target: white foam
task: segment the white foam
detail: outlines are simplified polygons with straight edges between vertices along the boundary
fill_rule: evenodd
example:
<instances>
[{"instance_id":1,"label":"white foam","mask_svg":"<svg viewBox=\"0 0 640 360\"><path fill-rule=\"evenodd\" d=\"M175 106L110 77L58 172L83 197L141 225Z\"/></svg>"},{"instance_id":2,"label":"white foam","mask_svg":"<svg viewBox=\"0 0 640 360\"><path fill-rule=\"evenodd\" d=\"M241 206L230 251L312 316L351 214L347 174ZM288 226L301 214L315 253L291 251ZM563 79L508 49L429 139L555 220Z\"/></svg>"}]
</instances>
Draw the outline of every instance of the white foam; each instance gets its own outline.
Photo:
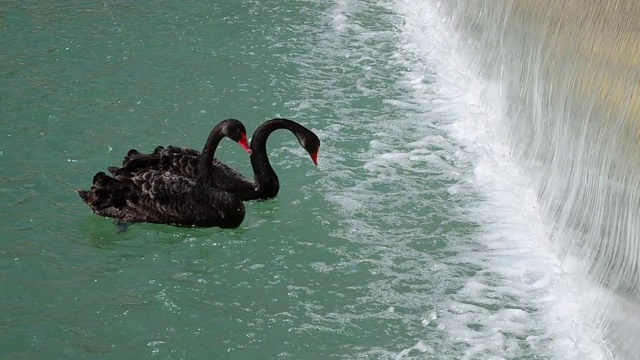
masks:
<instances>
[{"instance_id":1,"label":"white foam","mask_svg":"<svg viewBox=\"0 0 640 360\"><path fill-rule=\"evenodd\" d=\"M422 353L429 352L427 353L433 354L435 351L432 347L426 344L422 341L420 340L413 346L409 348L402 350L395 358L396 360L400 360L401 359L405 356L410 354L412 350L416 350Z\"/></svg>"},{"instance_id":2,"label":"white foam","mask_svg":"<svg viewBox=\"0 0 640 360\"><path fill-rule=\"evenodd\" d=\"M349 8L348 10L349 3L345 0L336 1L336 5L333 9L333 23L334 29L338 32L343 32L349 29L350 24L348 14Z\"/></svg>"},{"instance_id":3,"label":"white foam","mask_svg":"<svg viewBox=\"0 0 640 360\"><path fill-rule=\"evenodd\" d=\"M357 254L345 253L345 264L366 262L372 273L380 274L386 280L368 284L372 296L361 301L385 302L384 319L398 318L425 337L411 333L411 340L397 347L384 343L373 349L364 349L362 356L400 358L423 352L450 352L454 358L491 359L522 357L598 359L607 357L600 345L599 332L591 330L584 320L589 294L581 284L582 279L557 260L548 242L549 232L539 213L536 197L501 141L500 96L492 91L493 87L475 76L462 56L455 51L454 36L446 27L432 3L425 0L382 0L375 3L401 15L400 31L386 23L366 23L379 12L370 10L371 3L358 0L337 0L327 15L328 32L301 62L314 74L325 71L330 78L336 75L335 63L342 60L344 89L332 83L309 82L307 92L301 96L314 99L289 103L292 110L330 107L350 121L338 121L317 131L323 140L323 168L331 169L331 174L318 182L327 199L343 217L332 236L361 245ZM463 225L479 223L480 229L473 238L464 238L454 229L433 229L439 225L423 225L438 215L460 212L459 222ZM412 248L430 242L444 242L456 253L441 263L430 258L430 254ZM363 101L354 104L354 88L362 96L387 97L381 110L367 108ZM409 279L405 285L415 286L422 281L431 283L415 291L395 291L389 281ZM340 318L347 319L372 316L344 311ZM439 189L430 189L428 185L443 186Z\"/></svg>"},{"instance_id":4,"label":"white foam","mask_svg":"<svg viewBox=\"0 0 640 360\"><path fill-rule=\"evenodd\" d=\"M482 231L476 241L483 246L483 252L466 252L464 260L484 268L466 282L461 291L448 298L446 305L440 309L439 328L470 345L463 358L510 358L528 351L515 339L524 338L534 353L555 358L588 359L610 359L610 354L602 344L602 335L587 322L590 300L598 297L596 288L585 283L588 279L559 262L549 240L550 232L538 209L537 198L506 145L500 99L495 86L477 77L470 64L459 51L459 42L438 14L437 8L433 3L417 0L398 0L397 9L406 17L402 31L406 40L403 49L416 57L415 71L421 71L420 60L436 66L437 86L443 101L430 103L442 105L437 111L457 117L450 127L450 134L463 144L469 155L475 158L475 171L466 183L479 191L483 200L470 204L468 215L482 226ZM420 86L415 86L419 77L409 71L407 81L415 89L414 97L430 98ZM464 185L451 187L449 192L460 193Z\"/></svg>"}]
</instances>

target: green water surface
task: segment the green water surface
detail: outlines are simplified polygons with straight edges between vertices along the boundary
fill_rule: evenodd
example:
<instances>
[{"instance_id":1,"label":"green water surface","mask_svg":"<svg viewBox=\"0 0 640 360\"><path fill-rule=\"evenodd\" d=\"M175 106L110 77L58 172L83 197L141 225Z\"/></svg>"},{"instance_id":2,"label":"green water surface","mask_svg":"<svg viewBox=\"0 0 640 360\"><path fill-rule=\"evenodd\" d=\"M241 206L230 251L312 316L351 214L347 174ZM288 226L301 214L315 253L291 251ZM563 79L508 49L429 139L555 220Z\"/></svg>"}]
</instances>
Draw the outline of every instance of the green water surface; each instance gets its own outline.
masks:
<instances>
[{"instance_id":1,"label":"green water surface","mask_svg":"<svg viewBox=\"0 0 640 360\"><path fill-rule=\"evenodd\" d=\"M399 73L403 65L393 61L397 49L396 28L400 20L387 9L371 4L361 9L354 23L359 30L336 35L332 3L309 1L149 1L62 1L0 1L0 282L0 357L8 359L267 359L390 358L422 339L441 354L468 346L442 337L436 326L424 321L436 311L438 300L459 288L459 281L476 269L464 265L453 273L442 269L455 266L455 241L472 232L475 225L459 220L456 202L446 190L456 179L423 163L408 165L377 155L405 151L410 143L438 129L425 129L409 110L399 111L387 102L405 96ZM247 203L247 216L239 230L189 229L147 224L137 225L118 235L110 220L94 216L73 190L89 187L93 174L119 162L129 148L152 151L155 146L171 144L200 148L214 124L227 117L241 118L251 133L263 120L278 116L291 118L316 131L323 141L317 169L290 134L278 131L269 140L270 157L280 177L281 192L275 200ZM225 139L217 152L220 159L251 175L248 156L235 144ZM435 145L429 152L447 152Z\"/></svg>"}]
</instances>

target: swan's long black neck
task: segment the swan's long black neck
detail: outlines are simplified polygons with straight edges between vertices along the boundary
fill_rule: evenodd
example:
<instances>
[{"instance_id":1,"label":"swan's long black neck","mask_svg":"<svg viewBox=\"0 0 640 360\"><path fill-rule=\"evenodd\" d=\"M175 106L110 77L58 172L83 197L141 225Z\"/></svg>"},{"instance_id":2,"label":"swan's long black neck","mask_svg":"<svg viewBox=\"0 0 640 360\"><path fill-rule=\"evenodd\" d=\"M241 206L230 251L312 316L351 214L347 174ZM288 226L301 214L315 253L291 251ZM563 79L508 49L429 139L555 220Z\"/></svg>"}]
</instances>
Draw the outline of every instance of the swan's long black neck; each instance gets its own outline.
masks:
<instances>
[{"instance_id":1,"label":"swan's long black neck","mask_svg":"<svg viewBox=\"0 0 640 360\"><path fill-rule=\"evenodd\" d=\"M222 130L220 126L216 126L210 133L205 144L201 155L199 161L199 166L200 170L198 173L198 182L201 184L209 184L211 181L211 176L210 176L213 171L213 162L216 150L220 142L224 136Z\"/></svg>"},{"instance_id":2,"label":"swan's long black neck","mask_svg":"<svg viewBox=\"0 0 640 360\"><path fill-rule=\"evenodd\" d=\"M256 184L256 191L260 194L260 198L271 198L276 196L279 191L279 181L278 177L270 163L268 158L266 146L267 140L271 133L279 129L287 129L297 136L302 126L290 120L281 118L276 118L265 122L256 129L252 137L250 146L252 153L250 158Z\"/></svg>"}]
</instances>

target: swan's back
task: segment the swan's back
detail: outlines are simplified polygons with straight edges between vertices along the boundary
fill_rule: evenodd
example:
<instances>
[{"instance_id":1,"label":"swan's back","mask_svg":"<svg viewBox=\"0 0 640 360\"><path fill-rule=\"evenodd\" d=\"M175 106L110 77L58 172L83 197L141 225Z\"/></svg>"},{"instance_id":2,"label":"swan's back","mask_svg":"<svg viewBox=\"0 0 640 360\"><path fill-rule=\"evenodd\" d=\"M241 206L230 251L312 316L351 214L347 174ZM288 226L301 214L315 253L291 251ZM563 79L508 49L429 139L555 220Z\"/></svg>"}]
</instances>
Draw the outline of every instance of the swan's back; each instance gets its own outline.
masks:
<instances>
[{"instance_id":1,"label":"swan's back","mask_svg":"<svg viewBox=\"0 0 640 360\"><path fill-rule=\"evenodd\" d=\"M200 184L192 179L161 171L151 170L141 172L131 177L119 176L111 177L103 173L96 174L92 187L89 191L82 190L78 191L81 198L97 215L115 218L128 223L141 222L158 223L185 226L236 228L242 223L245 215L245 209L243 203L236 195L208 186Z\"/></svg>"},{"instance_id":2,"label":"swan's back","mask_svg":"<svg viewBox=\"0 0 640 360\"><path fill-rule=\"evenodd\" d=\"M144 154L131 150L123 160L123 166L119 168L113 167L108 168L109 172L116 176L125 177L132 177L138 174L150 171L156 171L169 172L175 175L193 179L198 177L200 169L199 163L201 154L199 151L191 149L171 146L165 148L161 147L156 148L154 152L149 154ZM255 183L236 170L217 160L213 160L213 169L209 180L214 187L236 194L243 200L247 200L254 199L255 187Z\"/></svg>"}]
</instances>

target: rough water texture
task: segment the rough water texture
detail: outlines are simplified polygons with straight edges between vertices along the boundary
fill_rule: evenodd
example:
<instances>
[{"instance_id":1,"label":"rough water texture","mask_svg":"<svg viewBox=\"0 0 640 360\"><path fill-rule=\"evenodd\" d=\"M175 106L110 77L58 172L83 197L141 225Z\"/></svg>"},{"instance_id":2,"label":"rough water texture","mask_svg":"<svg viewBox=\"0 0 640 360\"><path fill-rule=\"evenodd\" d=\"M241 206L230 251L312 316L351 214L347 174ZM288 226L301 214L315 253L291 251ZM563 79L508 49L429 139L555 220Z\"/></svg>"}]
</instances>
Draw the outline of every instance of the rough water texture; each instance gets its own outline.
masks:
<instances>
[{"instance_id":1,"label":"rough water texture","mask_svg":"<svg viewBox=\"0 0 640 360\"><path fill-rule=\"evenodd\" d=\"M637 324L640 283L640 162L640 123L638 119L640 112L640 40L638 36L640 12L640 2L629 1L457 1L443 6L444 13L469 40L466 44L486 77L496 82L501 91L513 151L527 163L545 213L554 224L554 238L561 253L572 253L583 260L584 271L613 292L603 306L595 306L592 315L594 324L608 333L607 341L628 358L637 358L640 354L639 328Z\"/></svg>"},{"instance_id":2,"label":"rough water texture","mask_svg":"<svg viewBox=\"0 0 640 360\"><path fill-rule=\"evenodd\" d=\"M633 127L613 114L624 109L626 90L603 68L579 77L575 50L554 58L552 48L565 48L542 27L534 26L534 19L551 19L551 5L532 12L514 3L461 3L445 8L424 0L250 1L157 1L150 5L117 0L96 2L74 0L62 2L0 1L0 112L0 286L0 357L10 359L54 358L257 359L612 359L610 348L618 348L622 358L634 359L633 318L619 308L634 306L634 206L633 167L619 162L633 159L635 143L610 140ZM275 200L246 203L246 219L238 230L184 229L148 224L132 226L121 235L109 220L94 216L73 191L87 186L95 172L119 163L131 147L145 152L166 144L200 148L212 126L225 117L241 118L251 133L263 120L278 116L293 118L315 131L322 140L318 169L289 133L276 133L268 140L269 156L280 177L281 191ZM249 175L249 158L237 145L225 140L215 154L223 161ZM512 22L504 14L516 12L545 15ZM602 44L591 58L610 54Z\"/></svg>"}]
</instances>

